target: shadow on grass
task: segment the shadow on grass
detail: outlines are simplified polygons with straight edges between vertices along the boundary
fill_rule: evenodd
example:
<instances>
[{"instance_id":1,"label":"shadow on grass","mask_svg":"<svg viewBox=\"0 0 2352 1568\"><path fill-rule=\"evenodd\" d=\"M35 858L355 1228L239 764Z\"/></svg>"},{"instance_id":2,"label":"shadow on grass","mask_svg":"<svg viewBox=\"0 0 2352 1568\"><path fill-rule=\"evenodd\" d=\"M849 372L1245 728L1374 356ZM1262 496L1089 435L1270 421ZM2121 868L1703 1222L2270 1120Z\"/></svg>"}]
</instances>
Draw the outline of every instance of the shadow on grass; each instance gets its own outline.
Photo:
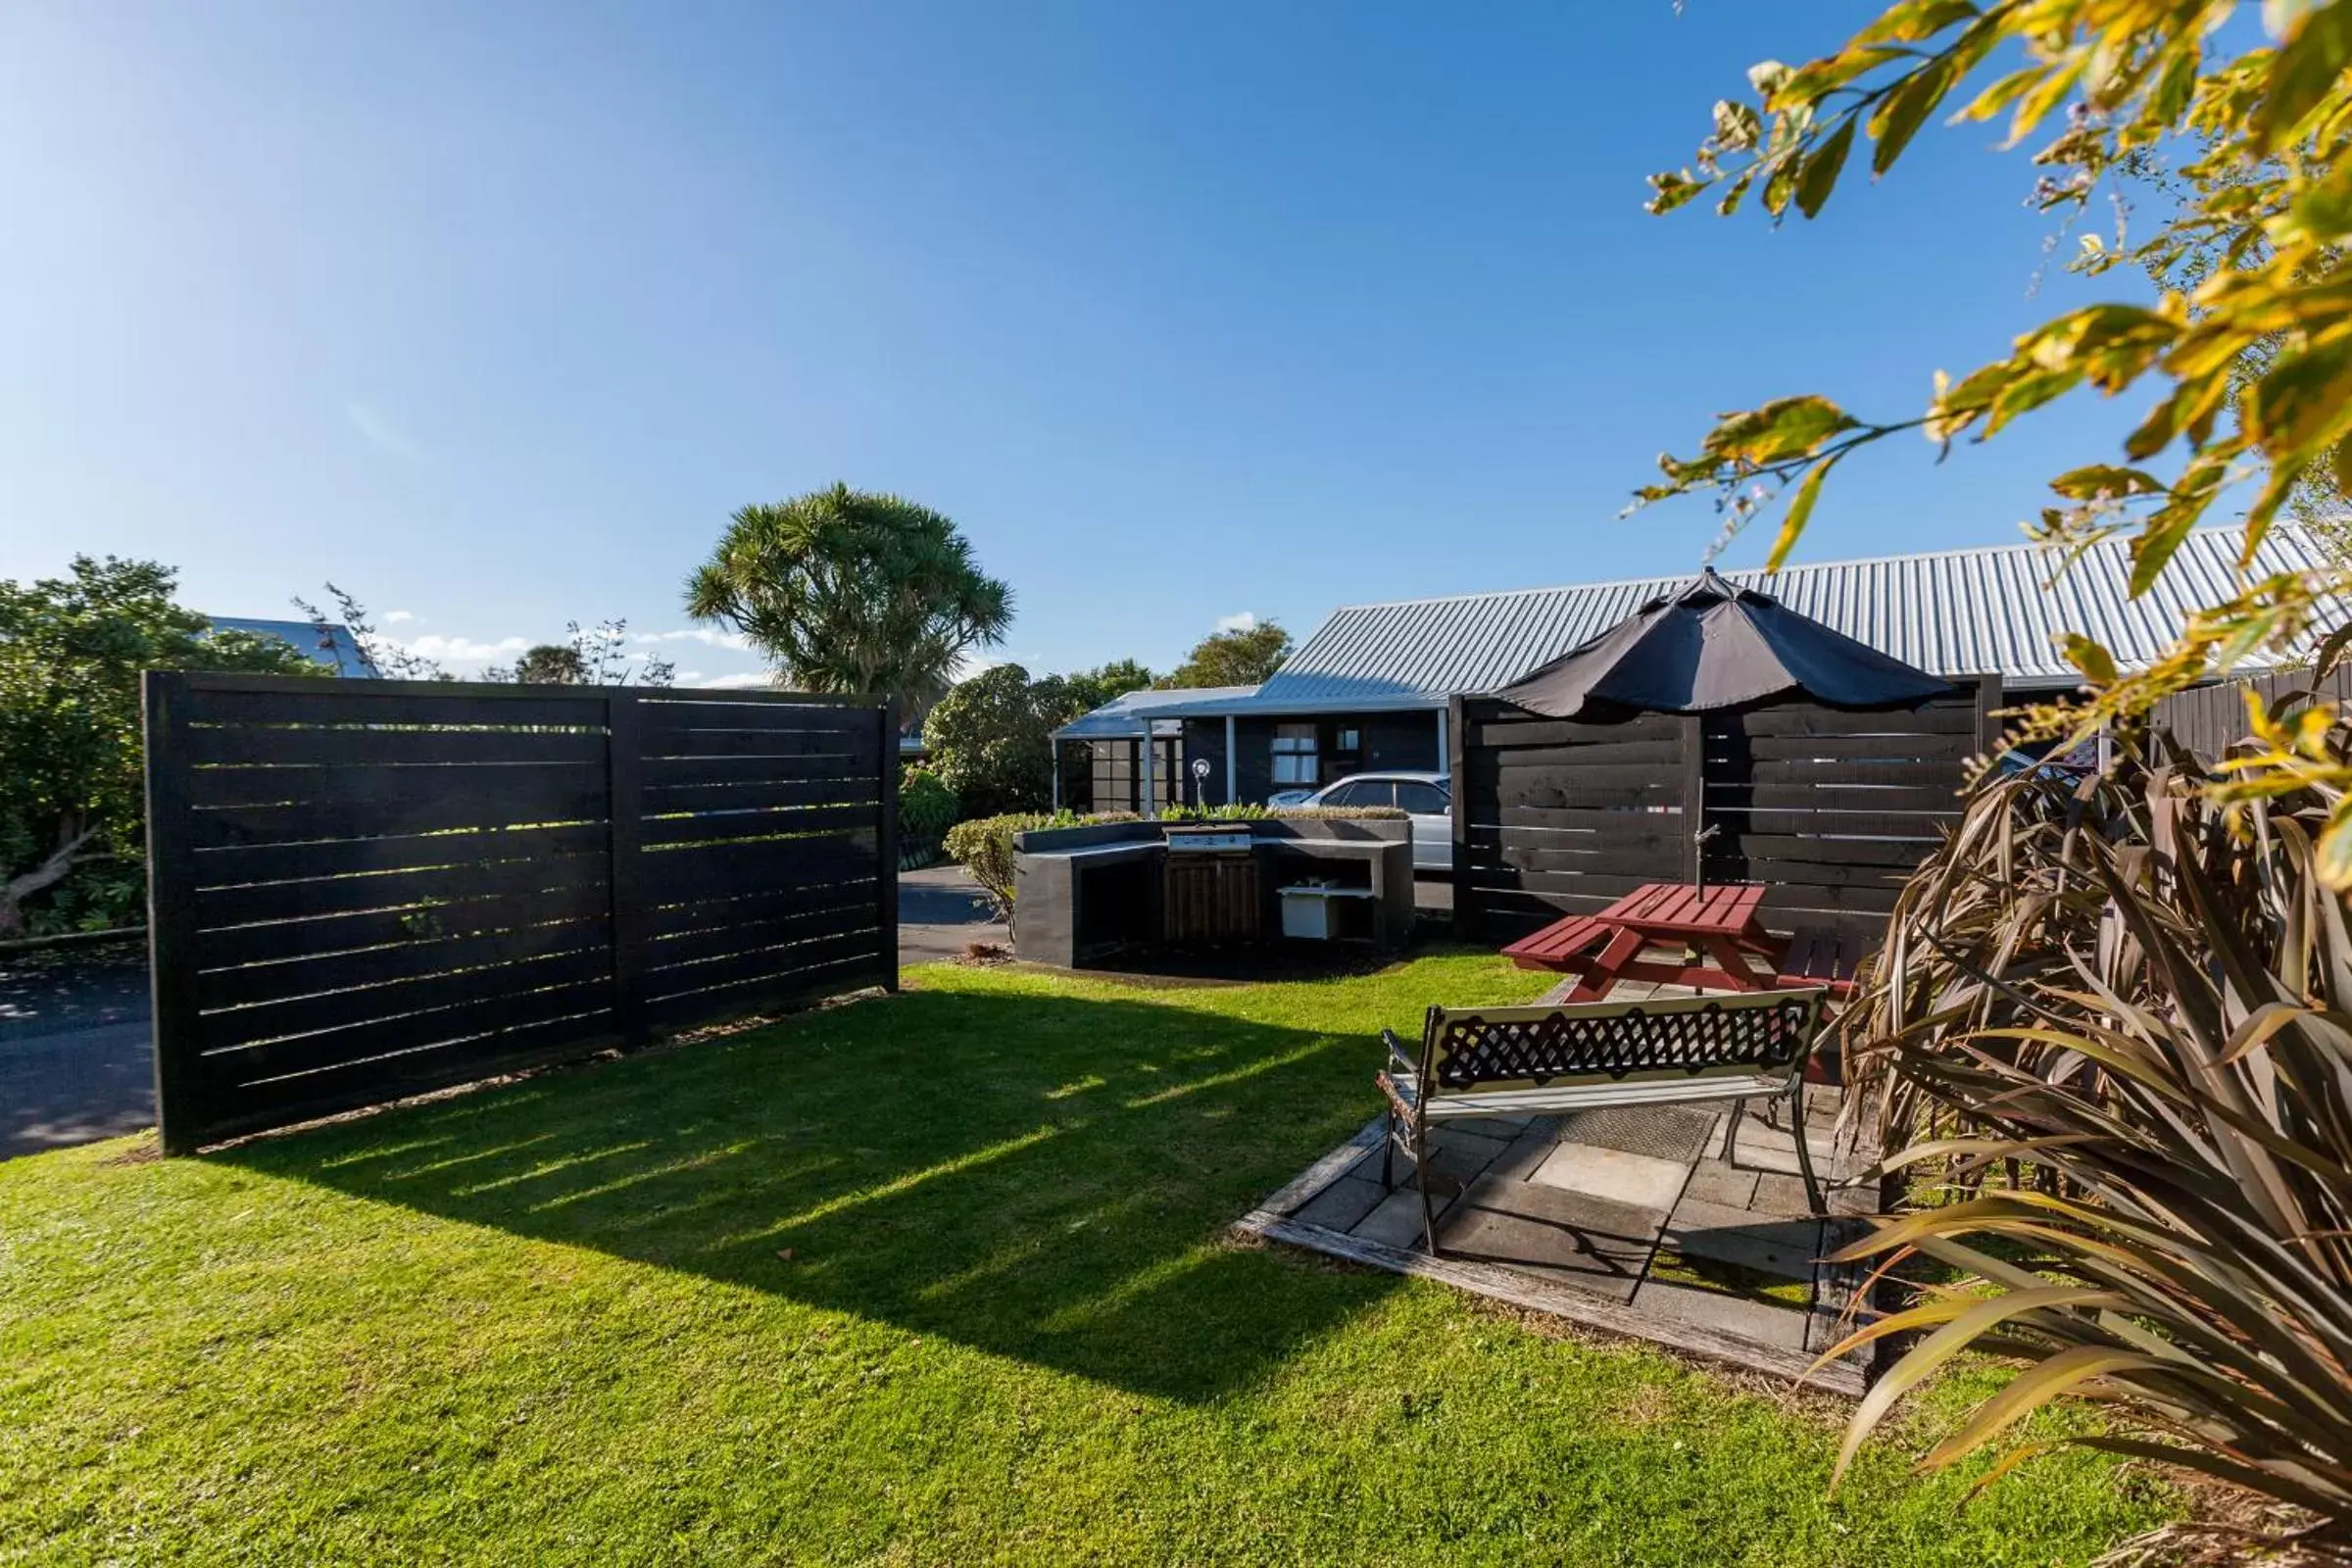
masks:
<instances>
[{"instance_id":1,"label":"shadow on grass","mask_svg":"<svg viewBox=\"0 0 2352 1568\"><path fill-rule=\"evenodd\" d=\"M818 1013L739 1039L612 1063L223 1152L219 1160L523 1236L573 1245L866 1316L1154 1396L1201 1401L1246 1385L1395 1284L1389 1276L1334 1272L1283 1254L1219 1246L1225 1225L1369 1116L1364 1041L1175 1007L1047 996L915 993Z\"/></svg>"}]
</instances>

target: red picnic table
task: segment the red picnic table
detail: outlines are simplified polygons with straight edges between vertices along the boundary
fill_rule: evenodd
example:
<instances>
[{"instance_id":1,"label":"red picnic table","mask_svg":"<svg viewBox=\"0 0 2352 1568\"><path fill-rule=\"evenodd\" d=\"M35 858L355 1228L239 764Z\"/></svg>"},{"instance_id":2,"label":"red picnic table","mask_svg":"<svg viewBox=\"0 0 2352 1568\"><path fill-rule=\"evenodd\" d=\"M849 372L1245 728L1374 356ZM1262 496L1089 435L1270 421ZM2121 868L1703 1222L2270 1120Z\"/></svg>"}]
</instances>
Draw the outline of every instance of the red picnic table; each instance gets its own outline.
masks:
<instances>
[{"instance_id":1,"label":"red picnic table","mask_svg":"<svg viewBox=\"0 0 2352 1568\"><path fill-rule=\"evenodd\" d=\"M1519 966L1578 975L1581 981L1565 1000L1576 1003L1601 1000L1621 980L1640 980L1710 990L1750 992L1775 985L1788 943L1764 931L1757 911L1767 889L1758 884L1725 884L1706 888L1658 882L1644 885L1594 914L1567 917L1502 950ZM1643 949L1657 945L1682 945L1695 954L1695 961L1662 961L1642 958Z\"/></svg>"}]
</instances>

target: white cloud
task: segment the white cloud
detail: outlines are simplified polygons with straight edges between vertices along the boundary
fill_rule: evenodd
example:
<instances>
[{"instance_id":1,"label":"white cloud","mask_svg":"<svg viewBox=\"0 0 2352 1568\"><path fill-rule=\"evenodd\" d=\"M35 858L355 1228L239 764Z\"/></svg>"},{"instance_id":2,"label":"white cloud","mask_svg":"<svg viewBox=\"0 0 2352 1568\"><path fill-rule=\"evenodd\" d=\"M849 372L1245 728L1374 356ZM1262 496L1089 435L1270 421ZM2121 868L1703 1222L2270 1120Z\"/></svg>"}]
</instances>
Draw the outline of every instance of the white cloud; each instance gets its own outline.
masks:
<instances>
[{"instance_id":1,"label":"white cloud","mask_svg":"<svg viewBox=\"0 0 2352 1568\"><path fill-rule=\"evenodd\" d=\"M387 414L365 401L354 400L345 403L344 412L347 421L362 438L385 453L409 462L418 461L422 454L406 430Z\"/></svg>"},{"instance_id":2,"label":"white cloud","mask_svg":"<svg viewBox=\"0 0 2352 1568\"><path fill-rule=\"evenodd\" d=\"M678 684L690 687L700 685L709 678L705 672L698 670L677 671L674 678Z\"/></svg>"},{"instance_id":3,"label":"white cloud","mask_svg":"<svg viewBox=\"0 0 2352 1568\"><path fill-rule=\"evenodd\" d=\"M751 645L748 636L739 632L723 632L710 628L689 628L660 632L641 632L633 635L633 640L642 645L652 646L669 642L694 641L707 647L748 651Z\"/></svg>"},{"instance_id":4,"label":"white cloud","mask_svg":"<svg viewBox=\"0 0 2352 1568\"><path fill-rule=\"evenodd\" d=\"M748 672L722 675L698 682L701 689L760 689L772 686L772 678L767 672Z\"/></svg>"},{"instance_id":5,"label":"white cloud","mask_svg":"<svg viewBox=\"0 0 2352 1568\"><path fill-rule=\"evenodd\" d=\"M416 612L407 610L393 610L385 612L381 618L385 624L391 625L419 619Z\"/></svg>"},{"instance_id":6,"label":"white cloud","mask_svg":"<svg viewBox=\"0 0 2352 1568\"><path fill-rule=\"evenodd\" d=\"M486 663L514 659L533 645L532 640L521 636L510 636L494 642L478 641L467 637L427 634L400 645L422 657L442 662L471 664Z\"/></svg>"},{"instance_id":7,"label":"white cloud","mask_svg":"<svg viewBox=\"0 0 2352 1568\"><path fill-rule=\"evenodd\" d=\"M1258 617L1251 612L1244 611L1218 618L1214 624L1214 630L1219 633L1252 630L1258 625Z\"/></svg>"}]
</instances>

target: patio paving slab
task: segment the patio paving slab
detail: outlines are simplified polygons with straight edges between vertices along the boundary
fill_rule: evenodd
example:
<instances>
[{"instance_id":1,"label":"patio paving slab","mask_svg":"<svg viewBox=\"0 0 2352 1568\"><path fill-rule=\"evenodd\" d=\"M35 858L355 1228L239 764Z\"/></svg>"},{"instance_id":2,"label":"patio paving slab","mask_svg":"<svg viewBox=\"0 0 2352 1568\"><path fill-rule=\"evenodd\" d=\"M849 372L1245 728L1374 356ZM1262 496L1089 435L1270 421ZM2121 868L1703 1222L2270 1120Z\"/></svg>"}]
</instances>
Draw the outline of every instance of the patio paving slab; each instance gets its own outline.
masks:
<instances>
[{"instance_id":1,"label":"patio paving slab","mask_svg":"<svg viewBox=\"0 0 2352 1568\"><path fill-rule=\"evenodd\" d=\"M1687 1163L1578 1143L1563 1142L1527 1177L1527 1183L1658 1210L1662 1215L1679 1199L1690 1171Z\"/></svg>"},{"instance_id":2,"label":"patio paving slab","mask_svg":"<svg viewBox=\"0 0 2352 1568\"><path fill-rule=\"evenodd\" d=\"M1475 1183L1439 1225L1440 1242L1447 1253L1470 1260L1502 1264L1630 1301L1645 1268L1666 1215L1661 1209L1640 1207L1583 1194L1489 1177Z\"/></svg>"}]
</instances>

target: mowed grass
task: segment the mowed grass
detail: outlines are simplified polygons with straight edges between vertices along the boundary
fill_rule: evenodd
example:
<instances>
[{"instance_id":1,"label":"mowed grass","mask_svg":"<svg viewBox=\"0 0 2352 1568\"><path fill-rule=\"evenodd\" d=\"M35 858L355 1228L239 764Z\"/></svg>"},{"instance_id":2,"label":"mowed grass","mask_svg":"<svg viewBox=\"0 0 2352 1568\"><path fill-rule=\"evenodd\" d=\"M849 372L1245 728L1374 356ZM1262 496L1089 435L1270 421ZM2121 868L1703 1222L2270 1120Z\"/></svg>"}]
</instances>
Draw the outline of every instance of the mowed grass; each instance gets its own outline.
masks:
<instances>
[{"instance_id":1,"label":"mowed grass","mask_svg":"<svg viewBox=\"0 0 2352 1568\"><path fill-rule=\"evenodd\" d=\"M1151 988L1005 971L917 970L910 993L823 1011L726 1041L593 1066L190 1159L148 1161L132 1140L0 1164L0 1562L424 1562L2026 1564L2075 1563L2180 1509L2155 1476L2083 1453L2041 1458L1963 1507L1970 1471L1919 1481L1908 1456L1987 1390L1982 1372L1945 1381L1892 1445L1874 1445L1836 1498L1824 1495L1842 1413L1633 1345L1540 1334L1444 1288L1227 1242L1227 1224L1372 1113L1377 1026L1412 1027L1426 1003L1524 999L1536 985L1489 956L1437 955L1365 977L1243 988Z\"/></svg>"}]
</instances>

